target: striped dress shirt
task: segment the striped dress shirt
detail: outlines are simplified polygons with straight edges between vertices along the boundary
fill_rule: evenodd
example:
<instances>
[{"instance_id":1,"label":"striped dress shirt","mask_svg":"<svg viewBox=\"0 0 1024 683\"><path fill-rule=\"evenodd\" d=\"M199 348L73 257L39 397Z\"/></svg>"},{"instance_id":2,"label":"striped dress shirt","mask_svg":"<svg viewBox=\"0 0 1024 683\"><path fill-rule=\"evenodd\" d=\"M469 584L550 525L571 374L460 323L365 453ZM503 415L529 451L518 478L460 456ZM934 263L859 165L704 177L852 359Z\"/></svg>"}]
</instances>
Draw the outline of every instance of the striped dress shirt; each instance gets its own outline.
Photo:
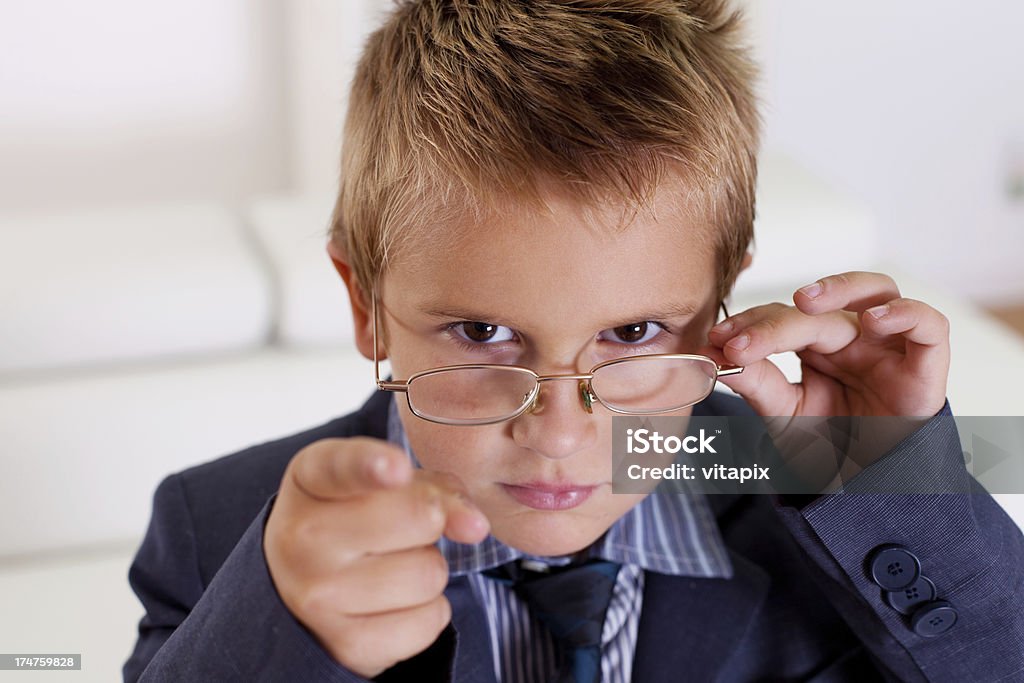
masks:
<instances>
[{"instance_id":1,"label":"striped dress shirt","mask_svg":"<svg viewBox=\"0 0 1024 683\"><path fill-rule=\"evenodd\" d=\"M706 500L700 495L660 494L649 496L618 520L585 551L585 557L606 559L621 564L602 631L602 680L606 683L629 683L643 597L644 573L648 571L679 576L731 578L732 568L715 519ZM458 544L442 537L437 544L449 566L450 576L468 575L475 596L484 608L488 621L495 676L499 683L541 683L552 680L557 669L555 644L546 627L538 621L510 587L482 575L482 571L516 559L528 559L550 565L563 565L572 561L570 557L540 557L521 552L489 536L477 545ZM420 466L408 443L393 395L387 420L388 440L403 447L415 466Z\"/></svg>"}]
</instances>

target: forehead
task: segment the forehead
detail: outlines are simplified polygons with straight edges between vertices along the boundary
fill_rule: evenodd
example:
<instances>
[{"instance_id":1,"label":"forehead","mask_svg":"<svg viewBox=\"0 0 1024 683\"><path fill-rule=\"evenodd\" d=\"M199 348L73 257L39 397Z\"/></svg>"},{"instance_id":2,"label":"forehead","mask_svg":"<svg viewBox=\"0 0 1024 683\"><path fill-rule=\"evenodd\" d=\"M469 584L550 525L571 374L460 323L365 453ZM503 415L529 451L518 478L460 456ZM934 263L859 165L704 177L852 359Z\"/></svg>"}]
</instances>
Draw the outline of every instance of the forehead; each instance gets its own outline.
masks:
<instances>
[{"instance_id":1,"label":"forehead","mask_svg":"<svg viewBox=\"0 0 1024 683\"><path fill-rule=\"evenodd\" d=\"M693 304L703 307L716 290L717 270L712 229L687 202L686 193L675 187L662 187L645 207L636 208L619 204L594 205L581 203L565 191L549 191L543 208L507 199L483 216L449 216L443 224L433 225L425 232L441 239L413 238L384 278L386 288L399 291L401 300L419 308L444 302L499 307L507 314L514 308L523 320L533 312L578 319L585 312L650 308L650 304Z\"/></svg>"}]
</instances>

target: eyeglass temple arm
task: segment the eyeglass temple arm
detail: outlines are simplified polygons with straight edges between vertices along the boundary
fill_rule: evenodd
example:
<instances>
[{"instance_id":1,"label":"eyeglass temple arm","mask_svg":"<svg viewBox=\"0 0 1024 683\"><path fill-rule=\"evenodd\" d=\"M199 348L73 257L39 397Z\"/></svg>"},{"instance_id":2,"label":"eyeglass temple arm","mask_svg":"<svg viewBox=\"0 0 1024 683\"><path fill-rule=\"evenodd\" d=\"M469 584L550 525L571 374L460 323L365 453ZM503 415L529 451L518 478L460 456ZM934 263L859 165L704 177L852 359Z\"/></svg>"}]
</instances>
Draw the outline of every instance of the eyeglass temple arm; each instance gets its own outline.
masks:
<instances>
[{"instance_id":1,"label":"eyeglass temple arm","mask_svg":"<svg viewBox=\"0 0 1024 683\"><path fill-rule=\"evenodd\" d=\"M744 368L743 366L724 365L725 366L718 366L717 377L733 375L742 373ZM720 307L723 315L723 320L728 319L730 315L723 299L720 303Z\"/></svg>"},{"instance_id":2,"label":"eyeglass temple arm","mask_svg":"<svg viewBox=\"0 0 1024 683\"><path fill-rule=\"evenodd\" d=\"M375 383L380 390L406 392L409 390L406 382L385 381L380 378L377 339L378 316L377 309L376 285L374 285L371 291L372 336L374 364L374 371Z\"/></svg>"}]
</instances>

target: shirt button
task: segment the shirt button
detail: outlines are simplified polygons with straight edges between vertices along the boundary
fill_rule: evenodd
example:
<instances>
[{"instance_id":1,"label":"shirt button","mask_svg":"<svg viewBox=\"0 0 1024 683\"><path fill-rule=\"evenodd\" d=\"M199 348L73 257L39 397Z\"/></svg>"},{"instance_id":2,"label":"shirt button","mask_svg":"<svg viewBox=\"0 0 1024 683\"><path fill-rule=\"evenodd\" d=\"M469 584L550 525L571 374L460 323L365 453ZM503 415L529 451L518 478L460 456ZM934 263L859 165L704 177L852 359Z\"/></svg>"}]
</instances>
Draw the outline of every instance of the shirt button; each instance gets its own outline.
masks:
<instances>
[{"instance_id":1,"label":"shirt button","mask_svg":"<svg viewBox=\"0 0 1024 683\"><path fill-rule=\"evenodd\" d=\"M937 636L951 629L958 619L958 612L949 602L941 600L923 603L914 613L911 619L912 628L919 635L925 637L932 637Z\"/></svg>"},{"instance_id":2,"label":"shirt button","mask_svg":"<svg viewBox=\"0 0 1024 683\"><path fill-rule=\"evenodd\" d=\"M889 544L877 547L869 557L870 574L873 581L885 591L896 591L904 589L915 583L920 575L920 563L917 557L907 549L898 545Z\"/></svg>"},{"instance_id":3,"label":"shirt button","mask_svg":"<svg viewBox=\"0 0 1024 683\"><path fill-rule=\"evenodd\" d=\"M934 600L936 596L936 590L932 581L922 574L914 583L904 589L897 591L884 591L884 599L892 608L905 615L911 614L918 605Z\"/></svg>"},{"instance_id":4,"label":"shirt button","mask_svg":"<svg viewBox=\"0 0 1024 683\"><path fill-rule=\"evenodd\" d=\"M521 568L528 571L543 573L549 573L551 570L551 566L547 563L537 560L522 558L519 563Z\"/></svg>"}]
</instances>

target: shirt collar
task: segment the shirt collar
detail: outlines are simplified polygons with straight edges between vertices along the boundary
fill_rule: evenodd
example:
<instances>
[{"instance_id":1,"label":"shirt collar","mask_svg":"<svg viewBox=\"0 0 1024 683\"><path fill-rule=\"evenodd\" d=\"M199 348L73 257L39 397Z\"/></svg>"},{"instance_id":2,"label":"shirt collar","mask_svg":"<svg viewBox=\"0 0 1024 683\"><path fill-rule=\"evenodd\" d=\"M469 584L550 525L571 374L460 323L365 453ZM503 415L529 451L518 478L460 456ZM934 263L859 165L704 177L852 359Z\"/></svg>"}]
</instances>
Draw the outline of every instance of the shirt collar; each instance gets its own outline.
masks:
<instances>
[{"instance_id":1,"label":"shirt collar","mask_svg":"<svg viewBox=\"0 0 1024 683\"><path fill-rule=\"evenodd\" d=\"M691 494L656 494L648 496L619 519L596 541L586 549L584 556L639 566L646 571L680 576L732 578L733 569L717 523L704 494L695 492ZM448 563L450 575L472 574L522 557L556 565L569 563L570 557L539 557L524 553L488 535L482 542L472 545L456 543L442 536L437 545ZM397 408L397 397L393 394L388 408L387 427L388 441L402 446L416 468L420 465L408 442Z\"/></svg>"}]
</instances>

